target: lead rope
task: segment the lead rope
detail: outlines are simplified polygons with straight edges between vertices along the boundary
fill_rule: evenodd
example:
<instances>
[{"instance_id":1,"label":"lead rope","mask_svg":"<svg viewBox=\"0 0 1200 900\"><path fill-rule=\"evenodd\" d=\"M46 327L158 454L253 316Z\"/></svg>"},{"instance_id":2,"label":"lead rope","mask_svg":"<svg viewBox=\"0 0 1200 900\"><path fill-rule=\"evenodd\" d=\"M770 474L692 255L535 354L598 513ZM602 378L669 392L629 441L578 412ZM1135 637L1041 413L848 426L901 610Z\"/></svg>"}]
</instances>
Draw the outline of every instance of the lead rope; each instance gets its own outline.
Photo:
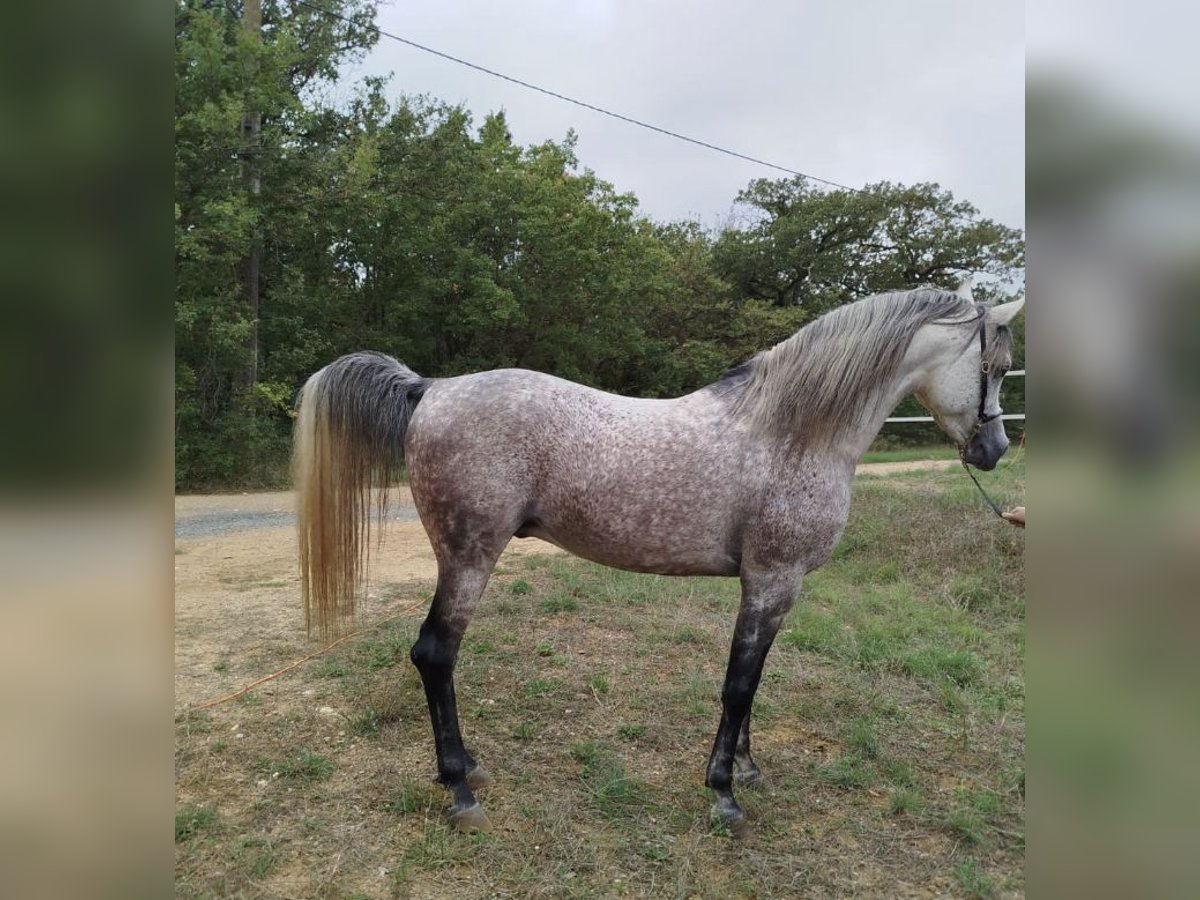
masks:
<instances>
[{"instance_id":1,"label":"lead rope","mask_svg":"<svg viewBox=\"0 0 1200 900\"><path fill-rule=\"evenodd\" d=\"M1003 519L1003 513L998 504L994 502L984 489L971 470L968 464L963 459L962 463L964 468L985 500L988 505L997 516Z\"/></svg>"}]
</instances>

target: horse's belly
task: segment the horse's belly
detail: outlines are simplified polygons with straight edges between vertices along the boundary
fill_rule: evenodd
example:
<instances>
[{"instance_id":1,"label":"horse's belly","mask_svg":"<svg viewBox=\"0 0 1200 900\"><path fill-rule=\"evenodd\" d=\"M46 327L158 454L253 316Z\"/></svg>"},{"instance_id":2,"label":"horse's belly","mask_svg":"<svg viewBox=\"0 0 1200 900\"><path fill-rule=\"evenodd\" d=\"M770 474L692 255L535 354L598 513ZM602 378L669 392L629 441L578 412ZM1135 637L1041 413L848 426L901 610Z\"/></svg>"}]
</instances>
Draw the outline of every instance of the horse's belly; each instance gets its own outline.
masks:
<instances>
[{"instance_id":1,"label":"horse's belly","mask_svg":"<svg viewBox=\"0 0 1200 900\"><path fill-rule=\"evenodd\" d=\"M537 537L590 561L630 571L667 575L737 575L741 561L725 547L711 541L690 541L664 542L618 539L599 530L550 527L540 521L523 524L516 537Z\"/></svg>"}]
</instances>

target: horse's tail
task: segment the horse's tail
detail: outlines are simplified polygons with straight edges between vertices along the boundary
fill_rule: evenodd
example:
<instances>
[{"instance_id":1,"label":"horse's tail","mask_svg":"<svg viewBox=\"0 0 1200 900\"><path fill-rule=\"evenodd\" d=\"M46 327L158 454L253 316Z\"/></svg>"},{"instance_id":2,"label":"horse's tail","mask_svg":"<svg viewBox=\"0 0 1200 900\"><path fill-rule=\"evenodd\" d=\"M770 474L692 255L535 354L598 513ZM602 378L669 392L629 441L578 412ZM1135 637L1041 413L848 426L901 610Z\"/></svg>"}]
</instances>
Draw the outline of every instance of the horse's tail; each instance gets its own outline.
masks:
<instances>
[{"instance_id":1,"label":"horse's tail","mask_svg":"<svg viewBox=\"0 0 1200 900\"><path fill-rule=\"evenodd\" d=\"M310 377L301 392L294 434L293 460L297 497L297 522L302 593L307 627L311 632L314 622L323 637L337 632L354 610L355 594L361 582L369 556L372 493L377 493L377 512L381 520L386 507L387 487L399 476L403 458L405 437L412 414L429 382L393 358L379 353L363 352L341 357Z\"/></svg>"}]
</instances>

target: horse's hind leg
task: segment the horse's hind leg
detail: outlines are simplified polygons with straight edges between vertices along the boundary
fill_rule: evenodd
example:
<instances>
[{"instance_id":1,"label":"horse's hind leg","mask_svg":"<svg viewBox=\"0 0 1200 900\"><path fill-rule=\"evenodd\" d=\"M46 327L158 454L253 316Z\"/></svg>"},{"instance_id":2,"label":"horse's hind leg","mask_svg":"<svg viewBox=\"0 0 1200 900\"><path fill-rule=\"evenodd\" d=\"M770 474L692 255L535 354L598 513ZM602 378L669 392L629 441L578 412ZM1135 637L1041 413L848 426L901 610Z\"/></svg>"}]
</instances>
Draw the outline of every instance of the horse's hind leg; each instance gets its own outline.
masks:
<instances>
[{"instance_id":1,"label":"horse's hind leg","mask_svg":"<svg viewBox=\"0 0 1200 900\"><path fill-rule=\"evenodd\" d=\"M462 830L485 830L491 826L473 791L489 784L491 779L464 747L459 725L453 674L460 642L495 562L495 556L485 562L460 566L443 561L431 609L409 656L421 675L428 703L436 749L439 781L451 791L453 800L450 815L450 822Z\"/></svg>"}]
</instances>

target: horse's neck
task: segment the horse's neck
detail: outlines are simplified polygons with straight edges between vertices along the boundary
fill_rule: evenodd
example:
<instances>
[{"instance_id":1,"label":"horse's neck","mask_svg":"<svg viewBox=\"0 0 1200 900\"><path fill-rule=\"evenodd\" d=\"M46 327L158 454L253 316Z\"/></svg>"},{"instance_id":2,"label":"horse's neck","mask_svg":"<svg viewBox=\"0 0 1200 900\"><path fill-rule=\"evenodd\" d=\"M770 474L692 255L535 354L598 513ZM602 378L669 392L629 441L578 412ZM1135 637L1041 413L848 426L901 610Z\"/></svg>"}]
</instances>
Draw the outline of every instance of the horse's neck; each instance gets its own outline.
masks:
<instances>
[{"instance_id":1,"label":"horse's neck","mask_svg":"<svg viewBox=\"0 0 1200 900\"><path fill-rule=\"evenodd\" d=\"M879 433L887 419L903 399L913 393L921 379L922 367L926 361L922 352L907 355L895 376L889 382L876 386L876 402L868 405L867 410L859 420L846 423L832 445L834 456L842 461L852 470L854 465L869 448Z\"/></svg>"}]
</instances>

